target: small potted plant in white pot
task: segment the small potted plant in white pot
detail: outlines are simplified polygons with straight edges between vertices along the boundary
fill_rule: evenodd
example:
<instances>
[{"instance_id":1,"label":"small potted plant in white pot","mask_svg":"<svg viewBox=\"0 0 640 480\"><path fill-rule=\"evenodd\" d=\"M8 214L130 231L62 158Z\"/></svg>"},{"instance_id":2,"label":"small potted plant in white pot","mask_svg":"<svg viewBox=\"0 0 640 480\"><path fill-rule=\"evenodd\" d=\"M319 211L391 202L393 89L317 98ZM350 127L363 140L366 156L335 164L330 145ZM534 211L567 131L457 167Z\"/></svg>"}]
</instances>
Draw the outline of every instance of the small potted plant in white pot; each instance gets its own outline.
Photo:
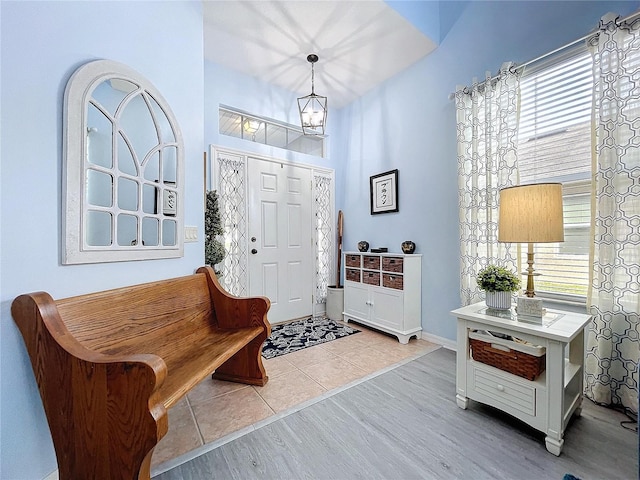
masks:
<instances>
[{"instance_id":1,"label":"small potted plant in white pot","mask_svg":"<svg viewBox=\"0 0 640 480\"><path fill-rule=\"evenodd\" d=\"M517 275L504 267L493 265L489 265L479 271L477 277L477 283L480 288L486 291L486 303L489 308L505 310L511 308L512 292L519 290L521 281Z\"/></svg>"}]
</instances>

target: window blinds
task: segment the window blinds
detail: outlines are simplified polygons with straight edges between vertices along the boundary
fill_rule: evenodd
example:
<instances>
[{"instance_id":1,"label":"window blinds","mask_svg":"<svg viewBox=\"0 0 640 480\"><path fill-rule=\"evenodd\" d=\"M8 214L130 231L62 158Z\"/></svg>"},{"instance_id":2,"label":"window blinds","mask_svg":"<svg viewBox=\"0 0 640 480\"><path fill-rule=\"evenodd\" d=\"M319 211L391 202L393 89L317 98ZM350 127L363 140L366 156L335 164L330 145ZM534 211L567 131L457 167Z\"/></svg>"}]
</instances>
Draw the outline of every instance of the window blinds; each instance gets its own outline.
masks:
<instances>
[{"instance_id":1,"label":"window blinds","mask_svg":"<svg viewBox=\"0 0 640 480\"><path fill-rule=\"evenodd\" d=\"M591 138L591 119L593 84L591 56L584 47L560 59L556 58L551 64L542 65L534 70L525 71L521 80L521 101L518 140L518 165L521 184L548 182L562 182L563 188L565 243L535 244L535 270L543 275L536 278L536 292L558 294L566 296L586 296L588 281L589 240L590 232ZM526 248L522 248L520 261L522 269L526 268Z\"/></svg>"}]
</instances>

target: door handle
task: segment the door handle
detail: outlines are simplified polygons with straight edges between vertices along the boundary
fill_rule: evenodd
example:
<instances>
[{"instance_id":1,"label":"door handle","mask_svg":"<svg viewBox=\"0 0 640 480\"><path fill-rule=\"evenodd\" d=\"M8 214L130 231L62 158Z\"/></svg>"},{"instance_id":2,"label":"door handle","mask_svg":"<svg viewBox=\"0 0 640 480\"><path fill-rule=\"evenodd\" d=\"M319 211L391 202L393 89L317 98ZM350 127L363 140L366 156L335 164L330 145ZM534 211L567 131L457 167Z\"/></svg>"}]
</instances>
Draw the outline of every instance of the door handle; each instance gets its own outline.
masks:
<instances>
[{"instance_id":1,"label":"door handle","mask_svg":"<svg viewBox=\"0 0 640 480\"><path fill-rule=\"evenodd\" d=\"M257 248L256 250L255 248L251 250L251 253L255 255L256 254L258 253Z\"/></svg>"}]
</instances>

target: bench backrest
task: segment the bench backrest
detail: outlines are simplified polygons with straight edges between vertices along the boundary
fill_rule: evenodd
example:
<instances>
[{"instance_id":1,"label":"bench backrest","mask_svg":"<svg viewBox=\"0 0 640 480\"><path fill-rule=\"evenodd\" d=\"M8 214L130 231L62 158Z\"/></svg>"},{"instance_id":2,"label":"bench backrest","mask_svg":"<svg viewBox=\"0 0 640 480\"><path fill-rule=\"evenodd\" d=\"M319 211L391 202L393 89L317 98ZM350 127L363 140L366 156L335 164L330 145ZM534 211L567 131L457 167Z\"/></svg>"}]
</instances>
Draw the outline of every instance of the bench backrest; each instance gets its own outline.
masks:
<instances>
[{"instance_id":1,"label":"bench backrest","mask_svg":"<svg viewBox=\"0 0 640 480\"><path fill-rule=\"evenodd\" d=\"M202 272L194 275L73 297L55 301L63 322L73 337L87 348L106 354L123 354L152 353L168 360L179 344L187 344L195 339L208 334L217 324L206 277Z\"/></svg>"}]
</instances>

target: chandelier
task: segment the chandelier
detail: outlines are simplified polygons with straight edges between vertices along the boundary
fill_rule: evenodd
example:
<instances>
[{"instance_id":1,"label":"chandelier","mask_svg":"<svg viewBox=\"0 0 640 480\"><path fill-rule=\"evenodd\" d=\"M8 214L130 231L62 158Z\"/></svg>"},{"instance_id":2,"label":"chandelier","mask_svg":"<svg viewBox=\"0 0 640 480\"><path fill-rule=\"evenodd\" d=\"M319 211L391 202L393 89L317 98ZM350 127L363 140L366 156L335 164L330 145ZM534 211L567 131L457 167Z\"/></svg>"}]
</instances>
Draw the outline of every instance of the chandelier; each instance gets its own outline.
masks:
<instances>
[{"instance_id":1,"label":"chandelier","mask_svg":"<svg viewBox=\"0 0 640 480\"><path fill-rule=\"evenodd\" d=\"M297 99L303 133L306 135L324 135L327 115L327 97L316 95L314 89L314 65L318 60L318 56L310 53L307 57L307 61L311 63L311 77L312 89L311 94Z\"/></svg>"}]
</instances>

